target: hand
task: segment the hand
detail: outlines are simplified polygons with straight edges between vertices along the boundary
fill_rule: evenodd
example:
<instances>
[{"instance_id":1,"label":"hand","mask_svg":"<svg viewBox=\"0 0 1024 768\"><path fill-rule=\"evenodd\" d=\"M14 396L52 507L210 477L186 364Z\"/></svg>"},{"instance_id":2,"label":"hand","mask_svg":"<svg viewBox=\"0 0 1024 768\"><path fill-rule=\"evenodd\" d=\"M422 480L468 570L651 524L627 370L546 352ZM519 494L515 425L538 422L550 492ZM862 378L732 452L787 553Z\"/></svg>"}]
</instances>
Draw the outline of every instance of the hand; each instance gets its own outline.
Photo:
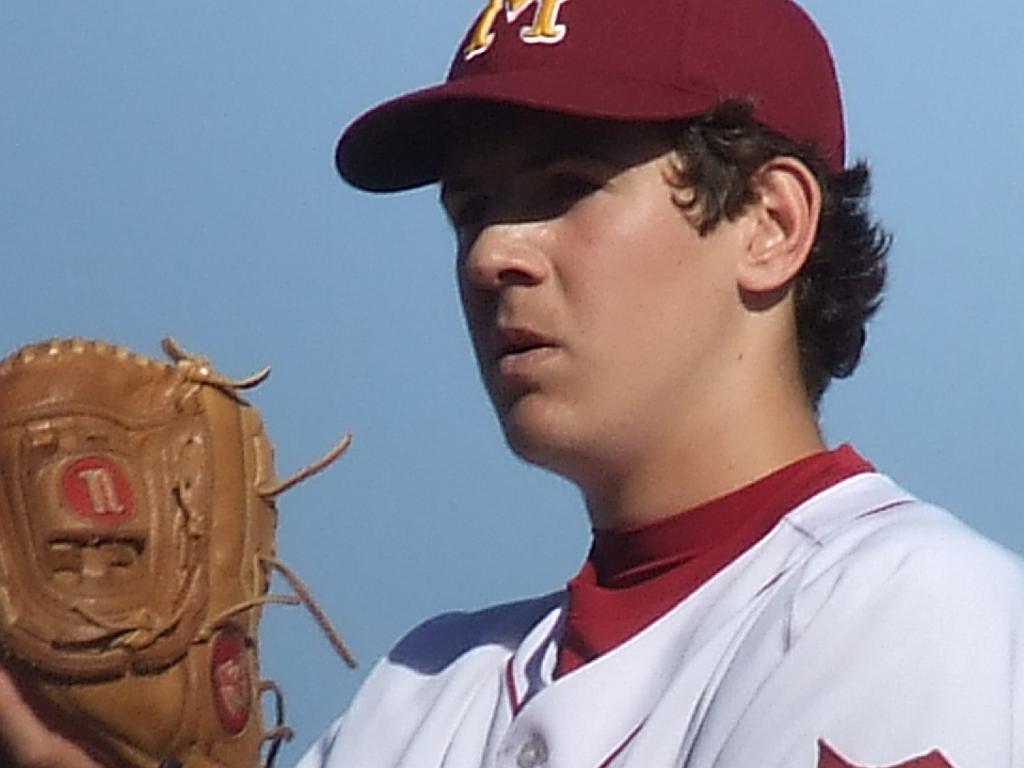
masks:
<instances>
[{"instance_id":1,"label":"hand","mask_svg":"<svg viewBox=\"0 0 1024 768\"><path fill-rule=\"evenodd\" d=\"M102 768L87 753L44 721L37 709L28 702L13 673L0 665L0 765L12 768Z\"/></svg>"}]
</instances>

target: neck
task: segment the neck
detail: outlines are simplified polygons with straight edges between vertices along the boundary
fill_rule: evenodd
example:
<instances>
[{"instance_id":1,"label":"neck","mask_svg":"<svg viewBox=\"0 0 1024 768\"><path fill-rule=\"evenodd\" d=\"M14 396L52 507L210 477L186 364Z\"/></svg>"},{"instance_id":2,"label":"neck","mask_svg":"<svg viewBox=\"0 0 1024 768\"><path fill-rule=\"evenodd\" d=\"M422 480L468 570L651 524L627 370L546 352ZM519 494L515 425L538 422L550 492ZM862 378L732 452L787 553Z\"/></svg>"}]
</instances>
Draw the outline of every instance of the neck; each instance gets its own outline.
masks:
<instances>
[{"instance_id":1,"label":"neck","mask_svg":"<svg viewBox=\"0 0 1024 768\"><path fill-rule=\"evenodd\" d=\"M788 464L826 449L813 412L799 392L781 387L774 391L759 391L744 397L719 397L716 402L727 404L727 411L711 402L698 411L702 418L665 419L668 427L644 440L641 448L633 452L619 452L593 476L577 479L586 500L589 515L594 529L620 529L636 528L693 507L744 486Z\"/></svg>"}]
</instances>

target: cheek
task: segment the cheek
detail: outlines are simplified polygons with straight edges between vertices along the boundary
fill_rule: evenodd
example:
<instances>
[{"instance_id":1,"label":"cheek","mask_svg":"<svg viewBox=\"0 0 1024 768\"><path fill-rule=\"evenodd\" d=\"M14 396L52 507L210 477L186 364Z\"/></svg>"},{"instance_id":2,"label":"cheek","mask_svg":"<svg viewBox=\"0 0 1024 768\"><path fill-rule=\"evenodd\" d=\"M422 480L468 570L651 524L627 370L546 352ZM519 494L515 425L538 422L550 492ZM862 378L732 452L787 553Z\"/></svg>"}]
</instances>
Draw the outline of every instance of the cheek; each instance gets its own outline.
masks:
<instances>
[{"instance_id":1,"label":"cheek","mask_svg":"<svg viewBox=\"0 0 1024 768\"><path fill-rule=\"evenodd\" d=\"M655 386L655 380L683 375L706 358L714 356L727 326L730 307L736 303L729 291L729 272L723 255L710 240L699 238L675 209L667 211L647 209L627 218L590 223L590 236L579 235L576 248L587 255L570 278L566 291L574 302L579 328L592 358L602 372L599 377L615 387L635 387L642 379Z\"/></svg>"},{"instance_id":2,"label":"cheek","mask_svg":"<svg viewBox=\"0 0 1024 768\"><path fill-rule=\"evenodd\" d=\"M472 289L459 277L457 282L463 316L478 362L482 362L480 358L481 349L480 345L485 326L485 321L487 313L481 293Z\"/></svg>"},{"instance_id":3,"label":"cheek","mask_svg":"<svg viewBox=\"0 0 1024 768\"><path fill-rule=\"evenodd\" d=\"M668 215L654 206L615 215L587 217L574 227L569 251L575 255L564 277L567 293L577 300L594 327L620 326L638 330L661 321L664 313L676 310L687 304L698 276L694 273L696 265L691 233L674 210Z\"/></svg>"},{"instance_id":4,"label":"cheek","mask_svg":"<svg viewBox=\"0 0 1024 768\"><path fill-rule=\"evenodd\" d=\"M478 309L474 309L468 306L464 302L464 315L467 328L476 358L479 364L483 364L485 325L483 319L483 313Z\"/></svg>"}]
</instances>

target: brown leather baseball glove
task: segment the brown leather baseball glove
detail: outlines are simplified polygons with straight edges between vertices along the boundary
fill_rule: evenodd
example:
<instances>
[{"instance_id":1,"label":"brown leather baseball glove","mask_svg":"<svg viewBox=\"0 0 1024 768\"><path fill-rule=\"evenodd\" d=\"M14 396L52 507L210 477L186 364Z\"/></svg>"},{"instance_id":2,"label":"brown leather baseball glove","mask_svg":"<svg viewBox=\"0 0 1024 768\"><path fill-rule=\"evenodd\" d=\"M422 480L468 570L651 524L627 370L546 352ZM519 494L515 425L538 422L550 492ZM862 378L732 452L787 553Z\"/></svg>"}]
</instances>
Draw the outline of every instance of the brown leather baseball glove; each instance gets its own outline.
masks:
<instances>
[{"instance_id":1,"label":"brown leather baseball glove","mask_svg":"<svg viewBox=\"0 0 1024 768\"><path fill-rule=\"evenodd\" d=\"M348 446L348 435L326 457L283 481L276 479L271 449L258 412L238 394L265 379L269 369L240 382L223 378L204 360L165 340L169 362L157 361L99 341L68 339L31 344L0 362L0 654L60 720L66 720L100 759L116 768L249 768L272 764L281 741L292 733L281 721L280 691L260 677L258 635L261 606L269 602L305 602L347 662L355 662L295 575L275 558L276 495L333 461ZM269 595L270 575L277 569L299 597ZM268 691L277 703L277 723L266 728L260 703Z\"/></svg>"}]
</instances>

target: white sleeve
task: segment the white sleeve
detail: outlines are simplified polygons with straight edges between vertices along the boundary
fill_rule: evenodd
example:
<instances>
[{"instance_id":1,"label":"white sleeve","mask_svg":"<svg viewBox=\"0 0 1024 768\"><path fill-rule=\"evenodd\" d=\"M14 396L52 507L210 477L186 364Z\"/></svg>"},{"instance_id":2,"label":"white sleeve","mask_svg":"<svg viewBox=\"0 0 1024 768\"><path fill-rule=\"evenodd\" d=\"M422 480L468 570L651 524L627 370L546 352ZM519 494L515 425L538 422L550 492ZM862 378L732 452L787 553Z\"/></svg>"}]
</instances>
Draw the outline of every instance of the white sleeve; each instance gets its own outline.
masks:
<instances>
[{"instance_id":1,"label":"white sleeve","mask_svg":"<svg viewBox=\"0 0 1024 768\"><path fill-rule=\"evenodd\" d=\"M937 536L928 531L920 542L888 538L869 540L817 572L807 574L778 639L784 648L779 662L740 708L734 731L714 766L757 765L773 768L818 768L822 766L926 766L962 768L1024 768L1024 571L1017 559L967 530L948 527Z\"/></svg>"},{"instance_id":2,"label":"white sleeve","mask_svg":"<svg viewBox=\"0 0 1024 768\"><path fill-rule=\"evenodd\" d=\"M333 746L341 729L344 719L343 715L331 724L302 757L294 768L328 768L330 764L330 759Z\"/></svg>"}]
</instances>

